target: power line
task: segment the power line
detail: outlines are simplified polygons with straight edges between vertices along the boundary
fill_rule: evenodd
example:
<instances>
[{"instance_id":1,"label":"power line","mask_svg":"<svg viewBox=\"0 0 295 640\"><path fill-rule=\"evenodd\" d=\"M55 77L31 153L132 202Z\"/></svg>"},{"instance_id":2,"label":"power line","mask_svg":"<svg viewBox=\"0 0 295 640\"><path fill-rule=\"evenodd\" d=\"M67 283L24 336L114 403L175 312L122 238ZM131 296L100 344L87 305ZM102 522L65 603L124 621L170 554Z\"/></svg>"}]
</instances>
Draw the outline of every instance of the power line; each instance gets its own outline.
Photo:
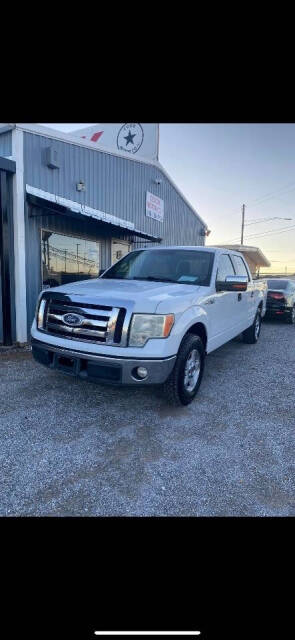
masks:
<instances>
[{"instance_id":1,"label":"power line","mask_svg":"<svg viewBox=\"0 0 295 640\"><path fill-rule=\"evenodd\" d=\"M247 236L248 238L259 237L263 237L268 235L277 234L283 233L291 230L295 228L295 225L291 225L293 226L285 227L280 230L272 230L260 233L261 234L251 234L251 236Z\"/></svg>"},{"instance_id":2,"label":"power line","mask_svg":"<svg viewBox=\"0 0 295 640\"><path fill-rule=\"evenodd\" d=\"M245 222L245 226L249 226L253 224L256 224L261 222L265 222L272 221L276 219L283 219L287 220L287 218L279 217L280 216L276 216L272 217L269 217L258 219L251 220L250 222L246 223ZM291 220L291 218L288 219Z\"/></svg>"},{"instance_id":3,"label":"power line","mask_svg":"<svg viewBox=\"0 0 295 640\"><path fill-rule=\"evenodd\" d=\"M245 237L249 239L256 238L263 238L269 235L275 235L287 232L292 230L295 228L295 224L294 226L285 228L282 230L278 231L274 230L260 234L255 234Z\"/></svg>"},{"instance_id":4,"label":"power line","mask_svg":"<svg viewBox=\"0 0 295 640\"><path fill-rule=\"evenodd\" d=\"M252 208L258 206L264 202L265 201L271 199L277 195L277 194L282 195L284 195L294 190L295 188L295 182L293 181L282 187L273 191L269 192L263 196L261 196L251 201L249 202L251 203L246 204L247 208ZM240 210L239 210L235 208L229 212L229 214L236 213L240 213Z\"/></svg>"},{"instance_id":5,"label":"power line","mask_svg":"<svg viewBox=\"0 0 295 640\"><path fill-rule=\"evenodd\" d=\"M246 204L247 208L255 208L255 207L276 196L277 194L282 195L286 195L295 189L295 182L290 182L292 183L289 183L283 187L253 200L248 204ZM240 211L239 210L235 208L229 212L230 214L235 213L240 213Z\"/></svg>"},{"instance_id":6,"label":"power line","mask_svg":"<svg viewBox=\"0 0 295 640\"><path fill-rule=\"evenodd\" d=\"M285 190L290 188L291 187L290 191L292 191L295 187L295 183L291 182L286 185L286 186L266 194L265 195L255 199L247 205L248 208L253 207L254 203L256 203L255 206L262 203L265 200L273 198L276 194L280 193L280 195L283 195L282 191L286 192L285 191Z\"/></svg>"},{"instance_id":7,"label":"power line","mask_svg":"<svg viewBox=\"0 0 295 640\"><path fill-rule=\"evenodd\" d=\"M286 227L281 230L272 230L258 234L254 234L246 236L246 238L263 237L267 235L284 233L285 232L289 231L295 228L295 225L291 225L293 226ZM228 244L231 242L233 242L239 239L239 237L237 236L228 241L223 243L224 244Z\"/></svg>"}]
</instances>

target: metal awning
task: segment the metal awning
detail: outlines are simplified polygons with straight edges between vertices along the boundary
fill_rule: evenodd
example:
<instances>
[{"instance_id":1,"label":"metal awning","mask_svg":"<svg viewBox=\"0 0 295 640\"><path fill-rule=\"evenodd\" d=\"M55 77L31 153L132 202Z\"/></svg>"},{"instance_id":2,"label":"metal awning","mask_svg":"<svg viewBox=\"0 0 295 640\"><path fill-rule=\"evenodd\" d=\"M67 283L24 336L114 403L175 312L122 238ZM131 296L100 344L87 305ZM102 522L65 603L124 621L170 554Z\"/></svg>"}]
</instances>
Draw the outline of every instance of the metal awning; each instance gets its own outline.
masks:
<instances>
[{"instance_id":1,"label":"metal awning","mask_svg":"<svg viewBox=\"0 0 295 640\"><path fill-rule=\"evenodd\" d=\"M137 229L131 221L125 220L107 213L67 199L31 186L26 184L27 200L34 206L41 209L41 213L30 213L31 217L53 214L61 214L75 219L79 219L85 221L85 216L91 219L92 222L98 221L105 230L109 230L117 234L119 230L123 233L130 236L136 236L154 242L161 242L162 238Z\"/></svg>"},{"instance_id":2,"label":"metal awning","mask_svg":"<svg viewBox=\"0 0 295 640\"><path fill-rule=\"evenodd\" d=\"M11 173L15 173L16 171L16 165L15 161L12 160L2 156L0 156L0 170L3 170Z\"/></svg>"},{"instance_id":3,"label":"metal awning","mask_svg":"<svg viewBox=\"0 0 295 640\"><path fill-rule=\"evenodd\" d=\"M218 248L223 248L239 252L245 255L246 259L248 258L255 263L256 267L269 267L272 265L263 253L258 247L243 245L237 245L231 244L225 245L213 245Z\"/></svg>"}]
</instances>

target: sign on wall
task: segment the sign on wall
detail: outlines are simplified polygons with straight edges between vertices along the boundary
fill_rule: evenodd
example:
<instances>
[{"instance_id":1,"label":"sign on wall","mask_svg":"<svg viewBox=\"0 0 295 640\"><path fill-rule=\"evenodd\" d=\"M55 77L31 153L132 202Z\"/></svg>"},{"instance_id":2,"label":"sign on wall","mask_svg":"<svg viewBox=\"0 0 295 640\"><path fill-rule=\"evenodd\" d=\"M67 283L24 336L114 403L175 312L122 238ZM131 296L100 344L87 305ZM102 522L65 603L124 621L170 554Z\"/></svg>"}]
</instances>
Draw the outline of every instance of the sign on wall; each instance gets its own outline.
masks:
<instances>
[{"instance_id":1,"label":"sign on wall","mask_svg":"<svg viewBox=\"0 0 295 640\"><path fill-rule=\"evenodd\" d=\"M146 216L150 217L158 221L163 222L164 214L164 201L157 196L147 191L146 196Z\"/></svg>"},{"instance_id":2,"label":"sign on wall","mask_svg":"<svg viewBox=\"0 0 295 640\"><path fill-rule=\"evenodd\" d=\"M72 132L70 135L84 139L95 143L98 148L104 148L113 151L119 151L129 156L136 156L151 160L158 160L159 125L156 123L97 123L97 124L81 129Z\"/></svg>"}]
</instances>

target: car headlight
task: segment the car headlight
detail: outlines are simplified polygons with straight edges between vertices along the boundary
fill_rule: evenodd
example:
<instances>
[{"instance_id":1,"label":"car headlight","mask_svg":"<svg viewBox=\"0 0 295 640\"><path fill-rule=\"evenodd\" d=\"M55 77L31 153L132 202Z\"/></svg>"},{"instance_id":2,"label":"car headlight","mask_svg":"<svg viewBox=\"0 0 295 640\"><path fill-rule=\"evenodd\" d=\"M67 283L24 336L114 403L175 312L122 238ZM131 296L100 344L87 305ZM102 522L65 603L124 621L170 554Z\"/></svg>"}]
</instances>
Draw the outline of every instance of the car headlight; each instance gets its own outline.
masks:
<instances>
[{"instance_id":1,"label":"car headlight","mask_svg":"<svg viewBox=\"0 0 295 640\"><path fill-rule=\"evenodd\" d=\"M174 314L161 315L159 314L134 314L132 319L129 340L129 346L143 347L150 338L165 338L169 336L174 322Z\"/></svg>"}]
</instances>

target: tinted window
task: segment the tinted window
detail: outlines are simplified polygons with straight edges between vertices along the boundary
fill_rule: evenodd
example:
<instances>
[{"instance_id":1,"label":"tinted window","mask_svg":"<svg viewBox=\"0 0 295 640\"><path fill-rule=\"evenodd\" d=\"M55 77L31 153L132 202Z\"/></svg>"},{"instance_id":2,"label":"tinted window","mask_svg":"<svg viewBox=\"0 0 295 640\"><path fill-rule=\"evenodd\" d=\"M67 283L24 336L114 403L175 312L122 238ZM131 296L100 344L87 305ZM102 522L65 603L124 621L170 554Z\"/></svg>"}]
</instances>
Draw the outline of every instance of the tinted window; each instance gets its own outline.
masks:
<instances>
[{"instance_id":1,"label":"tinted window","mask_svg":"<svg viewBox=\"0 0 295 640\"><path fill-rule=\"evenodd\" d=\"M277 279L275 280L267 280L268 288L271 289L287 289L288 281L286 281Z\"/></svg>"},{"instance_id":2,"label":"tinted window","mask_svg":"<svg viewBox=\"0 0 295 640\"><path fill-rule=\"evenodd\" d=\"M219 259L217 273L216 280L217 280L221 282L225 282L226 277L231 275L235 275L235 274L232 263L230 259L228 254L222 254Z\"/></svg>"},{"instance_id":3,"label":"tinted window","mask_svg":"<svg viewBox=\"0 0 295 640\"><path fill-rule=\"evenodd\" d=\"M214 256L213 252L200 251L194 250L168 249L156 250L139 250L130 253L108 270L102 277L104 278L138 280L148 280L172 282L183 284L209 286L211 275Z\"/></svg>"},{"instance_id":4,"label":"tinted window","mask_svg":"<svg viewBox=\"0 0 295 640\"><path fill-rule=\"evenodd\" d=\"M236 273L236 275L241 276L247 276L247 277L249 281L249 275L244 262L242 258L239 256L237 256L233 255L232 258L233 260Z\"/></svg>"}]
</instances>

